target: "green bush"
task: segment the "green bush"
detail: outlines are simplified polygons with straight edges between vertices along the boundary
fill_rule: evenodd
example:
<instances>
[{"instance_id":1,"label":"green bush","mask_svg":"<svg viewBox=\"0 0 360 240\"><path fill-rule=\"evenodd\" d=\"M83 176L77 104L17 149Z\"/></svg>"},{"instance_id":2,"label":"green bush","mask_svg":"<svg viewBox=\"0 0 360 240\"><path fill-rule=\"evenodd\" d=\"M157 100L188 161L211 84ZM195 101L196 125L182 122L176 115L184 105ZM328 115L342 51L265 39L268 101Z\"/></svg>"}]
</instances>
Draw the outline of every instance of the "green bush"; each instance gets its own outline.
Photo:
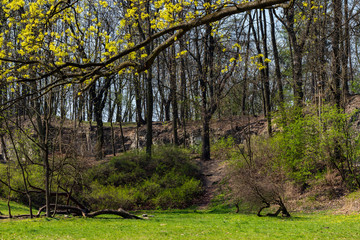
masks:
<instances>
[{"instance_id":1,"label":"green bush","mask_svg":"<svg viewBox=\"0 0 360 240\"><path fill-rule=\"evenodd\" d=\"M21 170L18 166L16 162L10 162L10 178L11 188L19 190L25 192L23 179ZM39 188L43 188L43 183L42 179L44 179L42 172L42 167L38 166L31 165L26 167L27 171L27 180L32 183L32 185ZM32 192L30 194L32 203L34 207L39 207L43 205L45 201L44 194L40 193ZM20 192L15 191L11 191L11 200L24 204L28 204L28 199L26 195ZM8 170L9 164L0 164L0 177L3 181L8 182L8 176L7 172ZM4 184L0 184L0 197L7 199L9 192L8 187Z\"/></svg>"},{"instance_id":2,"label":"green bush","mask_svg":"<svg viewBox=\"0 0 360 240\"><path fill-rule=\"evenodd\" d=\"M355 186L360 187L359 175L354 174L357 172L356 161L358 161L358 154L360 149L358 132L353 129L350 122L351 116L342 112L336 106L324 105L319 110L316 106L308 107L302 111L295 108L288 110L286 122L282 119L279 123L280 129L271 140L274 151L278 153L282 165L285 166L289 177L299 183L304 183L310 178L314 178L328 169L337 171L341 176L343 180L351 189Z\"/></svg>"},{"instance_id":3,"label":"green bush","mask_svg":"<svg viewBox=\"0 0 360 240\"><path fill-rule=\"evenodd\" d=\"M199 179L199 171L197 166L191 161L189 153L185 150L171 146L154 147L152 158L150 160L146 158L146 152L129 152L117 157L112 158L108 163L104 163L89 170L88 175L89 182L93 182L90 188L89 196L87 200L93 207L98 208L103 207L106 205L126 208L127 209L137 209L160 208L164 209L171 208L183 208L191 205L195 197L201 193L201 183Z\"/></svg>"},{"instance_id":4,"label":"green bush","mask_svg":"<svg viewBox=\"0 0 360 240\"><path fill-rule=\"evenodd\" d=\"M291 178L298 182L303 182L318 170L318 163L321 163L320 134L319 123L316 115L312 114L313 113L302 116L302 112L295 108L288 110L287 116L291 116L285 124L281 125L281 130L273 135L275 136L271 139L271 143L275 151L279 153L280 163L287 168L286 170L290 178Z\"/></svg>"},{"instance_id":5,"label":"green bush","mask_svg":"<svg viewBox=\"0 0 360 240\"><path fill-rule=\"evenodd\" d=\"M279 206L283 205L294 186L302 191L309 187L316 189L316 184L327 181L326 176L329 172L337 173L350 190L358 189L360 185L360 169L359 165L360 147L360 140L358 131L351 126L351 122L358 118L356 111L353 116L344 113L334 106L324 105L320 109L315 106L308 106L300 109L295 107L287 109L286 113L274 117L275 131L272 137L260 136L249 136L244 143L229 149L229 145L223 138L217 145L220 151L232 152L228 158L227 186L219 197L229 203L247 203L251 205L261 207L266 202L272 204L280 203ZM332 189L329 197L334 197Z\"/></svg>"},{"instance_id":6,"label":"green bush","mask_svg":"<svg viewBox=\"0 0 360 240\"><path fill-rule=\"evenodd\" d=\"M190 179L189 179L182 185L175 188L166 188L157 196L153 200L154 203L157 208L165 209L176 208L184 208L190 206L193 201L194 197L197 197L201 192L201 188L198 180Z\"/></svg>"},{"instance_id":7,"label":"green bush","mask_svg":"<svg viewBox=\"0 0 360 240\"><path fill-rule=\"evenodd\" d=\"M212 148L211 148L213 156L217 159L226 160L232 157L233 154L237 151L235 147L235 139L231 136L227 137L223 137L217 140L212 144Z\"/></svg>"},{"instance_id":8,"label":"green bush","mask_svg":"<svg viewBox=\"0 0 360 240\"><path fill-rule=\"evenodd\" d=\"M91 191L88 195L87 199L95 208L100 209L116 209L121 208L126 209L130 209L134 208L135 203L134 196L131 191L132 189L125 187L117 187L109 185L105 186L95 182L91 184Z\"/></svg>"}]
</instances>

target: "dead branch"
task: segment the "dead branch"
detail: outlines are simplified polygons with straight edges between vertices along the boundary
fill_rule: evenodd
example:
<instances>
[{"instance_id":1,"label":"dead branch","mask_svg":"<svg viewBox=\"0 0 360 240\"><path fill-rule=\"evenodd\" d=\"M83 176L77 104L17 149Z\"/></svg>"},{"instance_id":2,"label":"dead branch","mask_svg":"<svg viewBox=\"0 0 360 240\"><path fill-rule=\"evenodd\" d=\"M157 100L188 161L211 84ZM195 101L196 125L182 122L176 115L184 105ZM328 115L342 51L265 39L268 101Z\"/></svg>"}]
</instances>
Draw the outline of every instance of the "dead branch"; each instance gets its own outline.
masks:
<instances>
[{"instance_id":1,"label":"dead branch","mask_svg":"<svg viewBox=\"0 0 360 240\"><path fill-rule=\"evenodd\" d=\"M86 217L90 217L91 218L100 215L108 214L113 215L117 215L122 217L126 219L144 219L142 218L137 216L129 213L120 208L117 210L111 210L107 209L93 212L87 214Z\"/></svg>"},{"instance_id":2,"label":"dead branch","mask_svg":"<svg viewBox=\"0 0 360 240\"><path fill-rule=\"evenodd\" d=\"M73 214L76 216L80 216L92 218L101 215L115 215L120 216L126 219L144 219L142 218L137 216L129 213L124 210L120 208L117 210L106 209L97 211L91 212L90 213L88 209L83 209L81 208L68 205L57 205L56 208L56 213L64 213L65 210L68 214ZM40 213L46 211L46 206L42 206L39 210L36 216L37 217L38 217L42 214ZM55 208L55 204L51 204L50 208Z\"/></svg>"}]
</instances>

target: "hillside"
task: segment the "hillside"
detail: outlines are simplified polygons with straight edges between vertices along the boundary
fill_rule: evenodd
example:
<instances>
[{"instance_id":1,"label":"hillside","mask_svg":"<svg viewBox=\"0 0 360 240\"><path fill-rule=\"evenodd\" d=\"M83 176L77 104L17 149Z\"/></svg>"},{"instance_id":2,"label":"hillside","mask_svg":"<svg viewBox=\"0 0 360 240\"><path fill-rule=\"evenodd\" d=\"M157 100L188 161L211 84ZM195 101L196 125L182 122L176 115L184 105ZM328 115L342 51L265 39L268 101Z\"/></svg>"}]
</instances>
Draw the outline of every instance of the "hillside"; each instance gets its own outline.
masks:
<instances>
[{"instance_id":1,"label":"hillside","mask_svg":"<svg viewBox=\"0 0 360 240\"><path fill-rule=\"evenodd\" d=\"M241 143L247 135L260 135L266 133L267 129L267 124L266 120L263 116L257 117L249 117L232 117L221 119L216 119L211 121L211 138L214 140L231 136L234 138L236 143ZM96 141L96 126L83 122L75 127L71 121L65 121L62 127L61 134L57 133L53 133L53 137L57 138L63 149L76 149L78 156L89 158L94 157L94 148ZM125 123L123 127L124 144L123 141L119 124L114 123L112 128L109 124L105 124L104 129L105 141L103 150L106 155L110 156L116 154L124 151L123 145L127 150L145 147L146 125L137 128L135 123ZM201 121L188 121L185 126L179 126L178 133L181 144L184 144L184 132L186 132L186 146L197 145L201 143ZM172 134L172 122L153 122L153 140L154 144L167 144L172 143L173 139ZM345 112L350 113L355 111L360 108L360 96L356 95L348 98ZM359 114L355 114L351 120L357 127L360 123ZM59 129L60 126L58 122L52 124L53 128Z\"/></svg>"},{"instance_id":2,"label":"hillside","mask_svg":"<svg viewBox=\"0 0 360 240\"><path fill-rule=\"evenodd\" d=\"M83 122L75 127L73 122L67 120L61 124L58 121L51 124L51 136L56 140L57 146L57 154L74 153L79 157L93 165L98 163L95 159L94 149L96 142L96 126L91 126L87 123ZM293 194L295 200L290 202L292 209L305 210L309 208L315 209L334 208L340 209L346 205L345 209L360 209L358 205L348 201L342 196L345 194L342 190L343 187L339 178L335 176L328 176L331 181L331 185L327 184L323 185L319 184L319 188L303 193L298 192ZM211 120L211 136L213 140L230 137L234 139L235 143L242 143L247 136L252 135L259 135L266 134L267 128L267 123L265 118L261 117L231 117L233 118ZM104 127L105 141L104 145L105 161L109 159L114 155L118 155L124 150L123 146L128 150L144 147L145 143L146 130L146 126L136 127L135 123L128 123L123 125L123 138L119 124L113 124L112 128L108 123ZM225 178L225 172L224 157L218 154L214 155L210 161L201 161L198 154L194 153L193 157L200 168L203 185L205 191L203 196L195 202L201 208L206 208L212 199L218 192L221 181ZM184 126L180 126L178 131L181 144L184 144L184 132L186 132L186 145L191 146L194 150L201 142L201 121L190 121ZM154 144L168 144L172 142L172 126L171 122L153 122L153 130ZM360 96L353 96L348 98L347 105L345 109L345 113L355 113L350 120L355 127L360 127L359 113L357 111L360 107ZM335 190L337 197L329 200L326 196L322 196L321 192L326 192ZM317 202L309 206L308 199L318 195ZM125 139L124 144L121 139Z\"/></svg>"},{"instance_id":3,"label":"hillside","mask_svg":"<svg viewBox=\"0 0 360 240\"><path fill-rule=\"evenodd\" d=\"M75 149L78 156L89 158L93 158L95 154L94 149L96 142L96 126L91 126L87 123L83 123L75 127L71 121L66 121L62 124L61 131L61 135L59 132L60 124L56 122L52 124L53 133L52 137L56 139L58 143L62 145L62 149ZM107 122L104 127L104 139L105 139L103 151L108 156L114 155L114 148L116 154L124 151L123 146L128 150L145 147L146 138L146 125L137 128L135 123L130 123L124 124L123 128L124 144L122 140L121 130L118 123L114 123L112 128ZM245 134L263 134L266 130L267 123L263 117L233 117L228 119L214 120L211 123L211 135L212 139L218 139L224 137L233 136L239 144L243 139ZM201 142L201 121L188 121L185 126L179 126L178 133L181 144L184 144L184 130L186 133L186 145L189 146L199 145ZM172 126L171 122L153 122L153 140L154 144L169 144L173 142L172 131Z\"/></svg>"}]
</instances>

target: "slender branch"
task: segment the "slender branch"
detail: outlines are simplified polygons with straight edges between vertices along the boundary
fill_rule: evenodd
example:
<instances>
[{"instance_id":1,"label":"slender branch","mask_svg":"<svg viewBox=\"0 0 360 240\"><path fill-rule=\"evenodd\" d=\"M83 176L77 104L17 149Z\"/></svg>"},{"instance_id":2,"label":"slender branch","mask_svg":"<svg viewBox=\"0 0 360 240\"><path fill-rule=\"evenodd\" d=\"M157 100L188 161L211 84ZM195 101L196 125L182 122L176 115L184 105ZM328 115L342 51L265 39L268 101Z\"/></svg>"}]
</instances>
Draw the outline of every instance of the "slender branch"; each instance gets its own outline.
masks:
<instances>
[{"instance_id":1,"label":"slender branch","mask_svg":"<svg viewBox=\"0 0 360 240\"><path fill-rule=\"evenodd\" d=\"M161 52L172 44L187 32L196 27L218 21L222 19L238 13L249 11L255 9L262 9L272 7L287 7L284 4L289 0L256 0L258 1L247 2L232 6L222 8L215 12L206 15L198 19L196 19L173 26L158 32L148 37L147 39L132 47L122 51L109 59L102 62L81 63L67 62L57 66L52 70L35 78L30 78L26 79L24 78L16 80L16 82L27 82L40 80L53 75L56 73L60 73L64 78L68 78L70 76L74 77L75 76L60 71L68 67L73 67L79 69L90 69L84 72L77 73L78 77L83 77L80 82L97 75L101 76L113 74L120 70L131 66L133 67L137 67L138 72L144 71L150 68L155 59L159 54ZM103 72L101 70L118 60L146 46L155 40L163 36L173 32L174 32L168 39L154 49L142 66L139 66L137 63L127 62L122 63L113 69L108 69ZM0 58L2 61L26 64L36 64L47 65L40 61L29 61L16 59ZM291 0L289 4L291 5L294 0Z\"/></svg>"}]
</instances>

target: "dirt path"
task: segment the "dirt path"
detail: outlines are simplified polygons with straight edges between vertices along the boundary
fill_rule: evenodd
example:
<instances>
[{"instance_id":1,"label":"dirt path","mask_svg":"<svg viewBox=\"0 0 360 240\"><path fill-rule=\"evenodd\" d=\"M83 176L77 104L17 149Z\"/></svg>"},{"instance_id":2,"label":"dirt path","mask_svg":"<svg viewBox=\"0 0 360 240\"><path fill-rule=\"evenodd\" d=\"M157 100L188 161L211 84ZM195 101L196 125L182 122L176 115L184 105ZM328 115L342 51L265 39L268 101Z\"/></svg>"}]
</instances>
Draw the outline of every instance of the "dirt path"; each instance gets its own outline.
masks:
<instances>
[{"instance_id":1,"label":"dirt path","mask_svg":"<svg viewBox=\"0 0 360 240\"><path fill-rule=\"evenodd\" d=\"M198 205L198 209L207 209L213 198L214 197L215 197L219 187L219 185L224 178L225 176L225 166L223 162L219 160L215 159L204 161L200 160L200 158L196 158L196 160L199 166L200 166L200 170L202 174L202 177L201 175L203 186L205 191L203 195L196 203Z\"/></svg>"}]
</instances>

